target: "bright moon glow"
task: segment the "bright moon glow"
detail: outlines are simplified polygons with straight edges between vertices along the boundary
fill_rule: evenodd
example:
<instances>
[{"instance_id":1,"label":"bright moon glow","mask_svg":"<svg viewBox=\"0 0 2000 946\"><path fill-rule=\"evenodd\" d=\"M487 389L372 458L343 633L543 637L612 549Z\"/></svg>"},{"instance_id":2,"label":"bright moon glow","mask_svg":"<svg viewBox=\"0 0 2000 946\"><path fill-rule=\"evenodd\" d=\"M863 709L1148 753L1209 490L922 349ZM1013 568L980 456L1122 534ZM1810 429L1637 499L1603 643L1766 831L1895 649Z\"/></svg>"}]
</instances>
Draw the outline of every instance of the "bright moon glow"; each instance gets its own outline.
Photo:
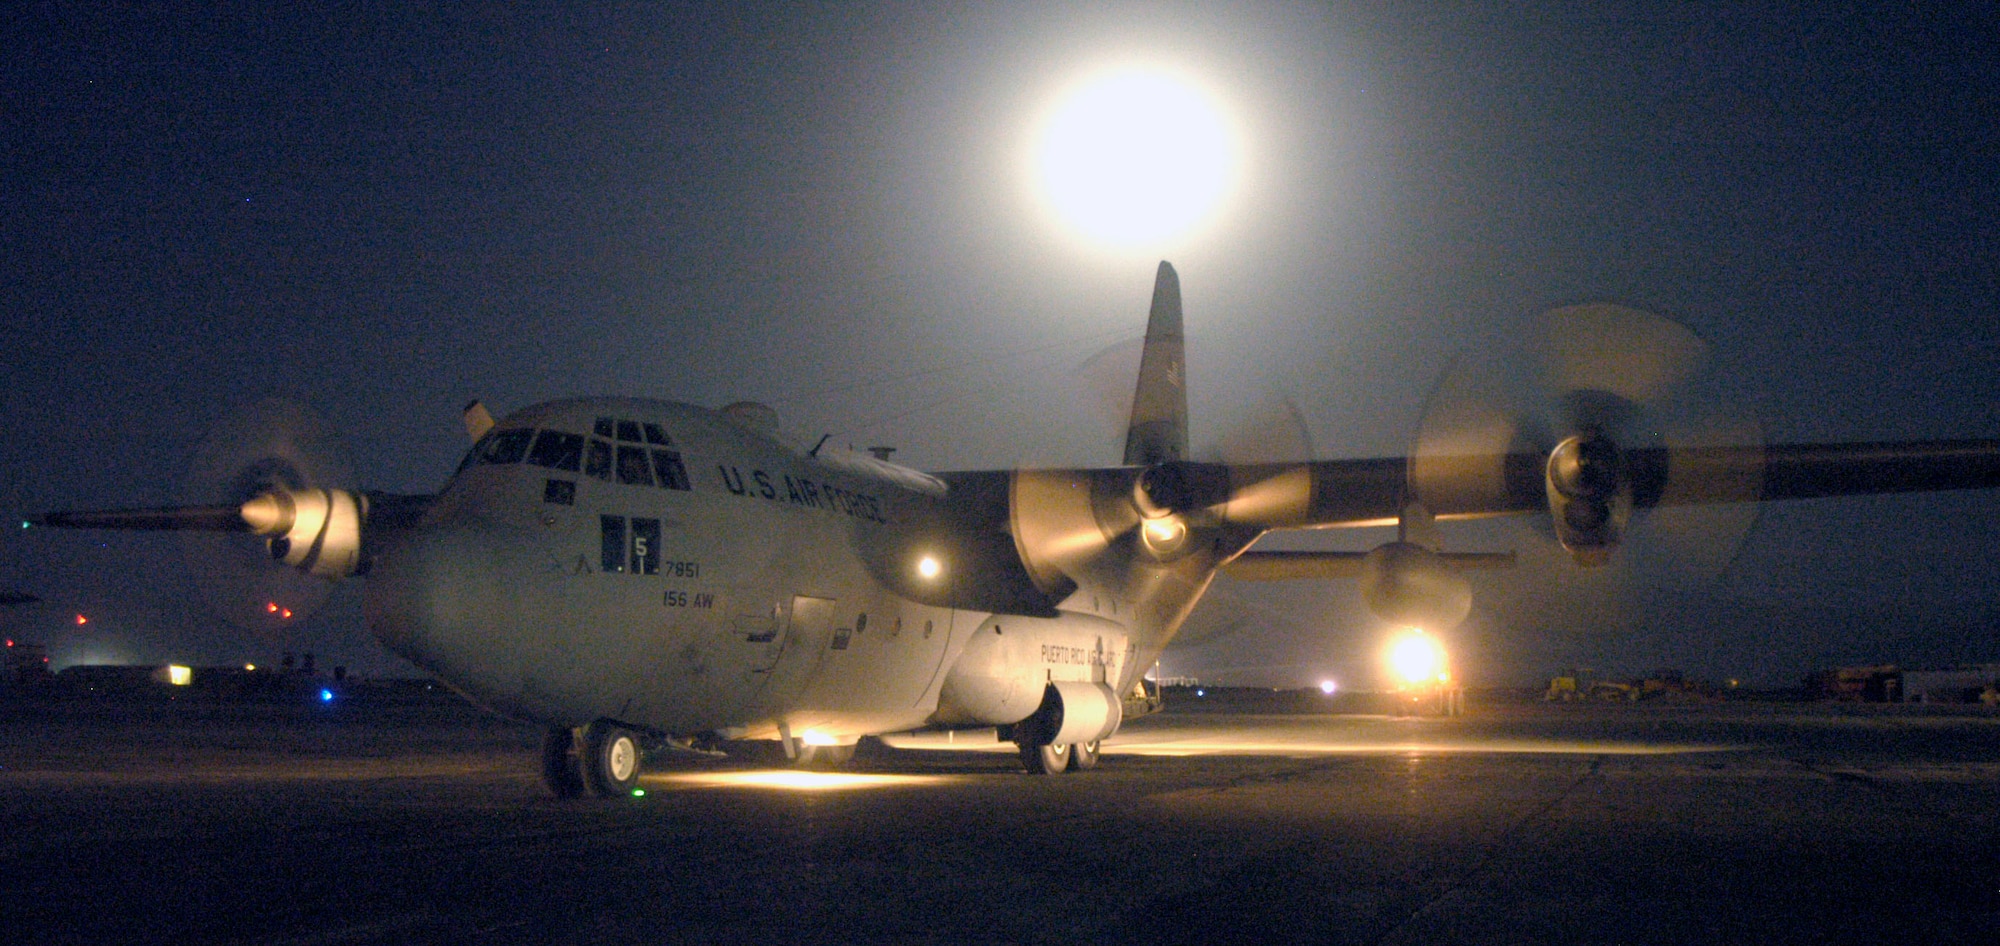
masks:
<instances>
[{"instance_id":1,"label":"bright moon glow","mask_svg":"<svg viewBox=\"0 0 2000 946\"><path fill-rule=\"evenodd\" d=\"M1388 661L1398 680L1407 684L1416 684L1443 678L1445 660L1442 648L1436 641L1418 631L1412 630L1396 639L1390 646Z\"/></svg>"},{"instance_id":2,"label":"bright moon glow","mask_svg":"<svg viewBox=\"0 0 2000 946\"><path fill-rule=\"evenodd\" d=\"M1146 246L1179 236L1209 217L1229 191L1236 173L1237 149L1227 123L1214 100L1179 77L1160 71L1132 68L1103 73L1074 90L1055 110L1042 130L1035 157L1035 171L1041 194L1058 216L1086 237L1119 248Z\"/></svg>"}]
</instances>

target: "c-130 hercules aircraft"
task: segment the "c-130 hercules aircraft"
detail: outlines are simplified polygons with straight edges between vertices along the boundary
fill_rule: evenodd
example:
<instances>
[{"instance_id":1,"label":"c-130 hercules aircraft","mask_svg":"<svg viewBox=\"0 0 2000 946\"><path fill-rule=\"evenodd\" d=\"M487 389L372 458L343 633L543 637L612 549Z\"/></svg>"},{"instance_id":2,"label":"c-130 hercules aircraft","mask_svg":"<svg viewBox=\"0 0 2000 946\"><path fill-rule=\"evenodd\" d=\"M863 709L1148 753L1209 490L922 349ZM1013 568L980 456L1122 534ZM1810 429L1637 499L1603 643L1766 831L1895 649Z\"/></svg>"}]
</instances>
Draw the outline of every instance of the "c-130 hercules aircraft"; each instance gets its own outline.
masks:
<instances>
[{"instance_id":1,"label":"c-130 hercules aircraft","mask_svg":"<svg viewBox=\"0 0 2000 946\"><path fill-rule=\"evenodd\" d=\"M606 397L543 402L495 422L476 401L465 416L476 445L437 495L392 495L319 482L282 456L253 457L232 474L227 503L148 510L49 513L38 520L49 526L237 532L260 538L273 563L328 582L365 574L367 627L382 643L482 706L548 726L542 776L556 796L622 796L637 785L646 741L693 745L775 738L795 761L844 762L861 736L925 729L995 728L1035 774L1091 769L1121 722L1160 705L1142 680L1220 571L1251 579L1354 577L1370 609L1390 624L1444 630L1466 617L1472 596L1461 569L1509 565L1511 555L1440 552L1437 520L1547 513L1556 537L1580 565L1603 564L1637 514L1654 507L2000 486L2000 440L1773 446L1637 445L1636 408L1661 381L1616 350L1623 346L1685 347L1685 330L1635 311L1601 304L1557 311L1552 332L1582 368L1560 394L1566 428L1537 442L1480 436L1485 405L1435 412L1411 457L1240 464L1189 459L1179 277L1164 261L1158 269L1122 466L926 474L856 452L798 448L779 433L774 412L752 403L711 410L678 402ZM1365 553L1251 551L1271 530L1395 525L1398 537Z\"/></svg>"}]
</instances>

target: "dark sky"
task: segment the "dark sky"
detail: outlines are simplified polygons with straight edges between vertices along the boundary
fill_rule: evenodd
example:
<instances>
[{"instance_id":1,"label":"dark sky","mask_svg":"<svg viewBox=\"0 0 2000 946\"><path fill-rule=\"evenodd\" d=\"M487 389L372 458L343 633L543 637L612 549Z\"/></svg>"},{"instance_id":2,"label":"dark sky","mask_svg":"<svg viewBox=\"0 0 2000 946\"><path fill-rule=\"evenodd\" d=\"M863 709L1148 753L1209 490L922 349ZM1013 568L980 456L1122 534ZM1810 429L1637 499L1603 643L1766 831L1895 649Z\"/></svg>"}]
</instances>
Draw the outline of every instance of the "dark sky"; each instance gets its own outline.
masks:
<instances>
[{"instance_id":1,"label":"dark sky","mask_svg":"<svg viewBox=\"0 0 2000 946\"><path fill-rule=\"evenodd\" d=\"M276 392L313 404L342 433L363 486L426 493L443 482L465 445L458 409L475 395L501 413L549 398L596 393L774 404L801 437L899 446L898 459L931 470L1117 461L1120 426L1102 410L1077 408L1085 361L1140 331L1154 263L1164 254L1181 269L1187 308L1195 441L1216 443L1284 397L1301 407L1321 457L1389 455L1408 449L1429 389L1457 350L1506 337L1551 305L1615 298L1679 319L1713 344L1725 399L1775 442L2000 436L2000 13L1979 4L1896 9L1591 3L1542 11L1261 4L670 6L277 10L266 5L33 6L0 17L0 309L0 509L169 504L199 439L234 407ZM1663 665L1779 683L1831 662L2000 660L2000 506L1987 494L1807 502L1763 511L1734 561L1676 569L1685 547L1642 537L1617 575L1481 575L1475 618L1452 641L1474 679L1532 679L1567 663L1632 673ZM1032 124L1062 82L1111 60L1162 62L1203 78L1243 131L1247 175L1219 222L1179 244L1121 253L1082 249L1031 209L1020 166ZM0 619L69 660L264 660L286 647L371 669L396 666L361 634L354 587L289 636L222 633L191 598L171 538L9 532L0 547L0 585L48 600ZM1197 622L1256 613L1248 631L1171 655L1168 670L1248 683L1362 677L1382 634L1346 586L1244 587ZM1452 537L1453 548L1533 547L1533 531L1489 525Z\"/></svg>"}]
</instances>

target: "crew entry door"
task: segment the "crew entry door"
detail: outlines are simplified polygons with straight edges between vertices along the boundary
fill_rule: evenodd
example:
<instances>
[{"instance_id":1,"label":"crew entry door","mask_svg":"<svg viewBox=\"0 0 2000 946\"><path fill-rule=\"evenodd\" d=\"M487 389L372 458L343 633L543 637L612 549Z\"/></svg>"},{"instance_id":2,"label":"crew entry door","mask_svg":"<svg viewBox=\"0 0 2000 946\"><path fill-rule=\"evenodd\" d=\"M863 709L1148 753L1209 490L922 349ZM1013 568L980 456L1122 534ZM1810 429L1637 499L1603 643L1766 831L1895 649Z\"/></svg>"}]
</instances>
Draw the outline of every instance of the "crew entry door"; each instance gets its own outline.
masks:
<instances>
[{"instance_id":1,"label":"crew entry door","mask_svg":"<svg viewBox=\"0 0 2000 946\"><path fill-rule=\"evenodd\" d=\"M820 664L832 635L837 603L835 599L798 595L793 597L778 644L778 653L767 674L762 696L764 701L785 701L797 694Z\"/></svg>"}]
</instances>

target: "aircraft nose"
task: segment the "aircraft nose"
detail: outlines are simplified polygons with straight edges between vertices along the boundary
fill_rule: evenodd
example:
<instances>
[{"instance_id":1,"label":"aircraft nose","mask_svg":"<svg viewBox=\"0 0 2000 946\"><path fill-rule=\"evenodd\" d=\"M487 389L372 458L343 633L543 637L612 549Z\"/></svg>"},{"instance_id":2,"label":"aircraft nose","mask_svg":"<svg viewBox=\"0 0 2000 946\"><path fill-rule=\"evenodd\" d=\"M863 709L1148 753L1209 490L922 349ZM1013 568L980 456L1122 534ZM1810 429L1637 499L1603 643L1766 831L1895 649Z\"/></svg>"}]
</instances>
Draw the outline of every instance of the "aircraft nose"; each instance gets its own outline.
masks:
<instances>
[{"instance_id":1,"label":"aircraft nose","mask_svg":"<svg viewBox=\"0 0 2000 946\"><path fill-rule=\"evenodd\" d=\"M369 630L388 648L435 673L445 674L472 640L492 634L504 592L499 583L503 570L497 551L499 545L488 529L467 523L449 527L415 531L377 555L368 577L365 613Z\"/></svg>"}]
</instances>

